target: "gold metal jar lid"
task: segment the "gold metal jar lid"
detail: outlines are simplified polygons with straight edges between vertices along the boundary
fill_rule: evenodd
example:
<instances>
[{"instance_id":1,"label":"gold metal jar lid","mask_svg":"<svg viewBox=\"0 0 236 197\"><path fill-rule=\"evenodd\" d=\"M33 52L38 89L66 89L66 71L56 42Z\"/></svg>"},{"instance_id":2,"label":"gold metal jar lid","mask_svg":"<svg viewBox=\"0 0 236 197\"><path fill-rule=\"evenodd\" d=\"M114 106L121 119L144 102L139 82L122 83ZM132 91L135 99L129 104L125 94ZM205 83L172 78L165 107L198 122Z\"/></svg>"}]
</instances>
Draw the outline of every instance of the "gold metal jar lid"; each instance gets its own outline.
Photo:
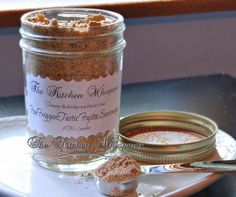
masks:
<instances>
[{"instance_id":1,"label":"gold metal jar lid","mask_svg":"<svg viewBox=\"0 0 236 197\"><path fill-rule=\"evenodd\" d=\"M190 162L197 161L205 159L215 152L215 135L218 129L217 124L209 118L196 114L177 111L157 111L155 112L148 112L136 114L131 115L121 119L120 124L119 133L122 152L131 156L137 160L143 163L151 163L160 164L167 163ZM175 143L177 144L170 143L158 144L150 142L140 141L131 137L141 133L154 132L159 132L157 131L180 132L180 136L182 135L181 132L188 132L197 136L198 135L202 137L201 139L191 142Z\"/></svg>"}]
</instances>

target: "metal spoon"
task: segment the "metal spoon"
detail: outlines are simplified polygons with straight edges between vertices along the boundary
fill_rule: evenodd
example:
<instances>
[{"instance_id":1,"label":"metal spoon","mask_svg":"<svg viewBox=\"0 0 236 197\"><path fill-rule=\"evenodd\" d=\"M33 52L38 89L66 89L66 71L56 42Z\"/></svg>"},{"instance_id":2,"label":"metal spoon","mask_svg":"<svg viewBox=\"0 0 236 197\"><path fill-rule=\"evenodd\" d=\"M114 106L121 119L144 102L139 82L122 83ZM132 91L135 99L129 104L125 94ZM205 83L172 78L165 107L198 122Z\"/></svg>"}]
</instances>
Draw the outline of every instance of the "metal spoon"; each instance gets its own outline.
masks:
<instances>
[{"instance_id":1,"label":"metal spoon","mask_svg":"<svg viewBox=\"0 0 236 197\"><path fill-rule=\"evenodd\" d=\"M162 165L149 165L141 166L141 170L142 172L141 176L153 175L157 175L163 173L235 173L236 171L236 160L224 160L220 161L203 162L185 163L170 164ZM107 182L102 180L97 177L94 177L97 189L103 194L110 196L123 196L137 189L138 184L138 177L134 179L122 182Z\"/></svg>"}]
</instances>

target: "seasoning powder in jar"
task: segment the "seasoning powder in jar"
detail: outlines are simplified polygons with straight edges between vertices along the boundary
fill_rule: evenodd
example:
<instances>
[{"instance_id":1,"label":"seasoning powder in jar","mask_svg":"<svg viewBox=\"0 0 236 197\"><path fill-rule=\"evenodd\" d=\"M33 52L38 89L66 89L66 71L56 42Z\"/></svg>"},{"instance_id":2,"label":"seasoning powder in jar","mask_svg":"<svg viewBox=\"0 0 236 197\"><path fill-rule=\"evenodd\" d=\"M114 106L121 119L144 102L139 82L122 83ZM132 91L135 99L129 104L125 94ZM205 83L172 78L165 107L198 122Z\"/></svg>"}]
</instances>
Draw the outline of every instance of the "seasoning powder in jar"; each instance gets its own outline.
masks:
<instances>
[{"instance_id":1,"label":"seasoning powder in jar","mask_svg":"<svg viewBox=\"0 0 236 197\"><path fill-rule=\"evenodd\" d=\"M117 141L117 132L119 121L119 116L121 81L123 50L125 46L125 42L123 38L123 32L125 28L122 16L116 13L104 10L90 9L76 9L65 8L61 9L49 9L36 11L24 14L21 20L22 24L20 31L22 38L19 44L23 50L23 62L25 77L25 102L28 121L27 129L29 137L28 144L33 149L33 159L43 166L50 169L64 171L84 171L96 166L103 156L114 152L114 148L108 145Z\"/></svg>"}]
</instances>

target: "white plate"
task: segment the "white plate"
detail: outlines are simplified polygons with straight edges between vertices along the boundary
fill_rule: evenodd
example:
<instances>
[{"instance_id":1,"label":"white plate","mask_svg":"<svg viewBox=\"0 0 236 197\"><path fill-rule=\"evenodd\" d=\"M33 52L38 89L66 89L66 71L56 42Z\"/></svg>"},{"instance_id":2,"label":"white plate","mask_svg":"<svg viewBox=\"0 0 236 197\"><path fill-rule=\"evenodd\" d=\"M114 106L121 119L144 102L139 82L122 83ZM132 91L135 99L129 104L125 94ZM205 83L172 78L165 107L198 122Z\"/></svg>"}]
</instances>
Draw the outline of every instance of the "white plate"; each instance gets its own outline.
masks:
<instances>
[{"instance_id":1,"label":"white plate","mask_svg":"<svg viewBox=\"0 0 236 197\"><path fill-rule=\"evenodd\" d=\"M67 196L74 197L101 197L94 185L92 179L81 178L76 176L71 176L46 170L38 166L33 162L32 162L29 154L30 150L27 146L25 131L26 120L24 116L17 117L0 118L0 193L7 194L11 196L48 197L69 197ZM188 196L200 190L209 185L218 179L221 175L211 174L163 174L163 175L144 177L146 178L141 179L137 192L142 194L141 196L149 197L150 196ZM216 143L217 153L209 159L236 159L236 141L231 136L220 130L216 136L217 141ZM136 192L129 196L137 196Z\"/></svg>"}]
</instances>

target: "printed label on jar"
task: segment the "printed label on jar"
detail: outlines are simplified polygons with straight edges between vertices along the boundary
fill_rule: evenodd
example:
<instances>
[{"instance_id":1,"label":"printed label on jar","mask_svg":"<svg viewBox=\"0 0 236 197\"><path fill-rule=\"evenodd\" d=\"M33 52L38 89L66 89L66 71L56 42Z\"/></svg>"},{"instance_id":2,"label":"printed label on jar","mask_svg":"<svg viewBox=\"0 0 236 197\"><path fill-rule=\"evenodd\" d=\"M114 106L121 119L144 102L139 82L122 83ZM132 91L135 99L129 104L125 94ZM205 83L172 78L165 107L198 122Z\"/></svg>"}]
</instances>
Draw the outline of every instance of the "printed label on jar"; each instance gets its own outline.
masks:
<instances>
[{"instance_id":1,"label":"printed label on jar","mask_svg":"<svg viewBox=\"0 0 236 197\"><path fill-rule=\"evenodd\" d=\"M26 107L28 115L28 125L32 130L45 135L68 137L77 137L82 136L86 137L90 135L95 135L100 132L104 132L117 127L119 123L120 90L121 76L121 72L103 78L103 77L89 81L84 80L80 81L71 80L67 82L63 80L57 81L51 80L48 78L43 79L39 76L36 77L32 74L27 74L26 79Z\"/></svg>"}]
</instances>

